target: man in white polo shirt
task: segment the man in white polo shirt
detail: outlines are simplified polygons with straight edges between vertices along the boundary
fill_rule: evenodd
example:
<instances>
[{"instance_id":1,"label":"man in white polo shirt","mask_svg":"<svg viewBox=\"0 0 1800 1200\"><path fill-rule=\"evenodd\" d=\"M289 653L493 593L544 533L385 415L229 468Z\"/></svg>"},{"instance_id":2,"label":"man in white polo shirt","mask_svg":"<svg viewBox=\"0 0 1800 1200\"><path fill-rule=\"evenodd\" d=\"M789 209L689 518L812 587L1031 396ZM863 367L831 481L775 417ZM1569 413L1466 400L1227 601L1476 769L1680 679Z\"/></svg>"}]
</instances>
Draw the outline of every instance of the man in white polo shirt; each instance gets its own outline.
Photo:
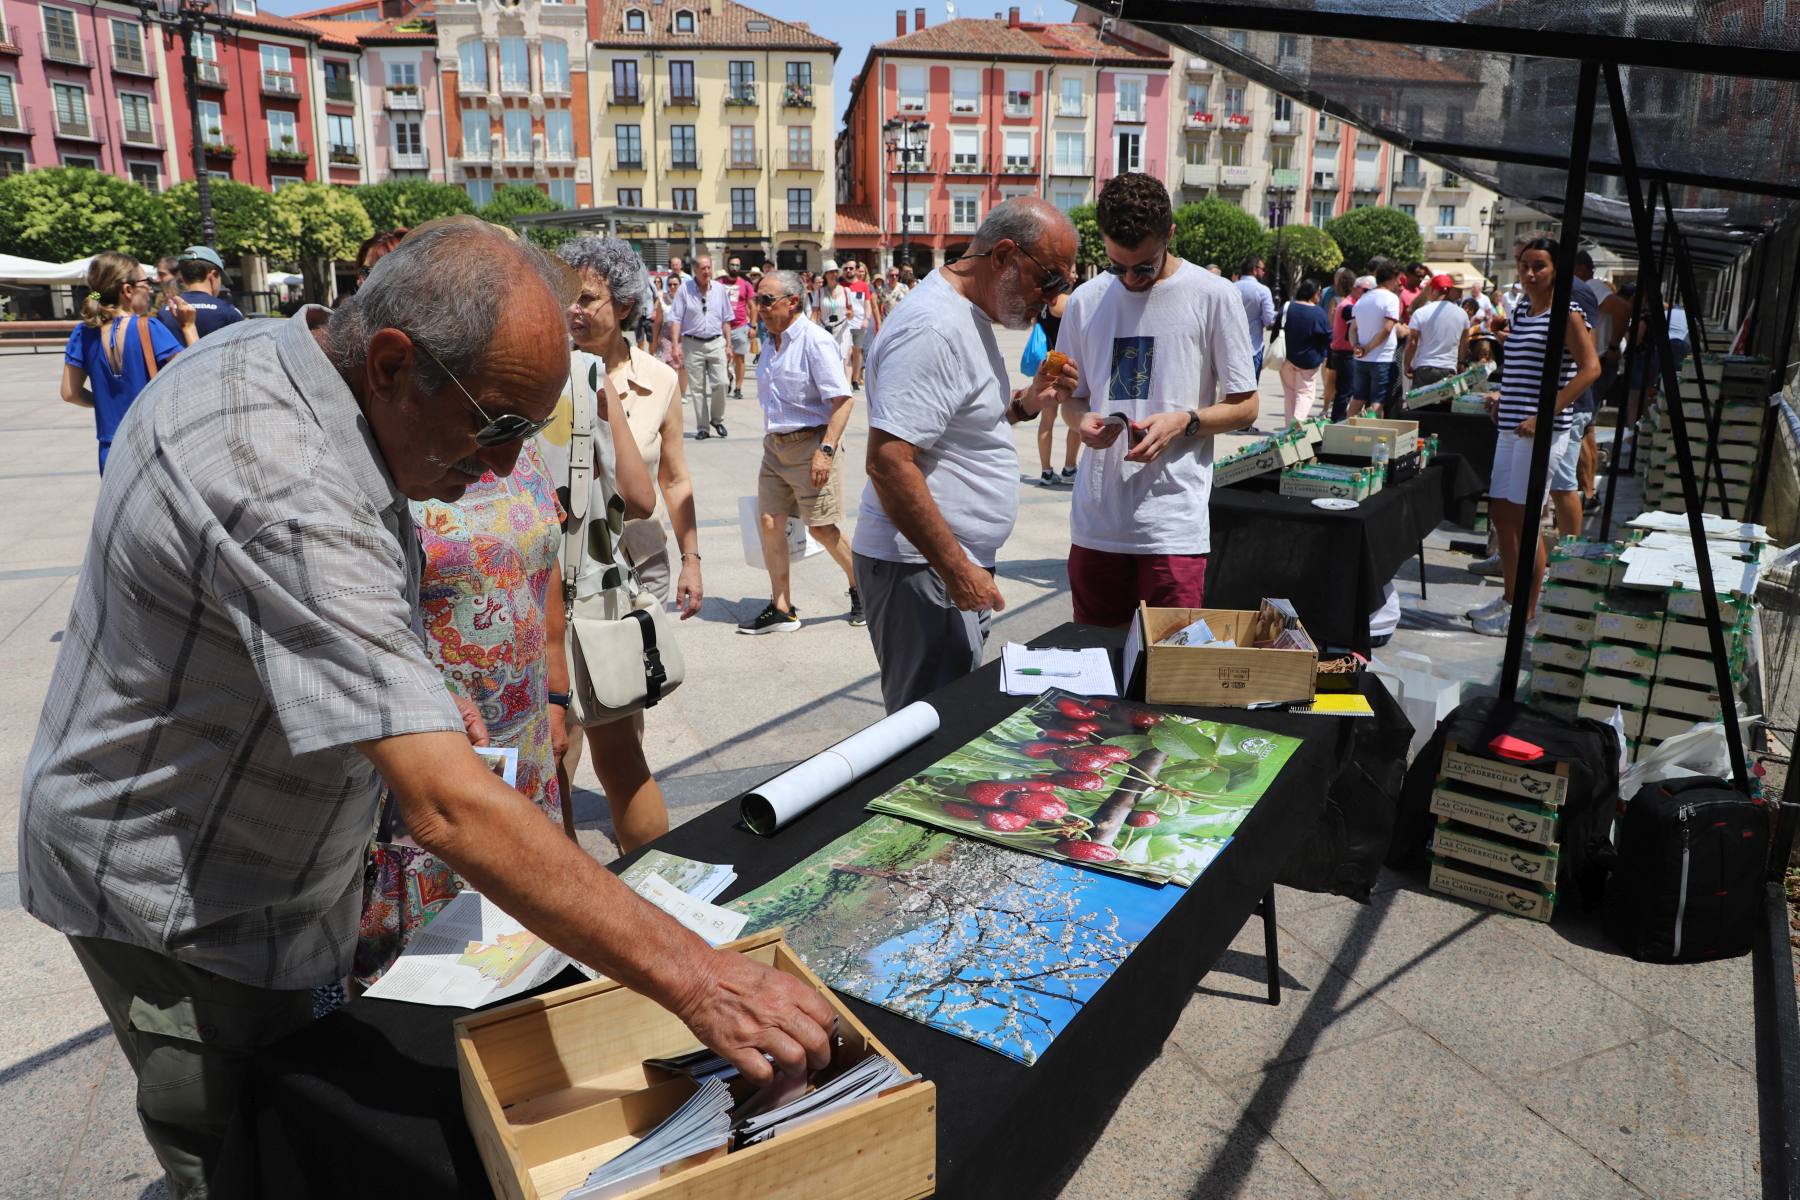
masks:
<instances>
[{"instance_id":1,"label":"man in white polo shirt","mask_svg":"<svg viewBox=\"0 0 1800 1200\"><path fill-rule=\"evenodd\" d=\"M788 515L799 516L843 570L849 582L850 624L865 625L849 546L840 534L842 475L839 453L853 402L838 342L800 311L806 286L797 272L782 270L762 278L753 300L769 336L756 368L758 395L764 411L766 433L758 482L759 529L771 586L771 601L759 615L737 627L744 634L797 631L801 624L789 596L789 552L786 534Z\"/></svg>"}]
</instances>

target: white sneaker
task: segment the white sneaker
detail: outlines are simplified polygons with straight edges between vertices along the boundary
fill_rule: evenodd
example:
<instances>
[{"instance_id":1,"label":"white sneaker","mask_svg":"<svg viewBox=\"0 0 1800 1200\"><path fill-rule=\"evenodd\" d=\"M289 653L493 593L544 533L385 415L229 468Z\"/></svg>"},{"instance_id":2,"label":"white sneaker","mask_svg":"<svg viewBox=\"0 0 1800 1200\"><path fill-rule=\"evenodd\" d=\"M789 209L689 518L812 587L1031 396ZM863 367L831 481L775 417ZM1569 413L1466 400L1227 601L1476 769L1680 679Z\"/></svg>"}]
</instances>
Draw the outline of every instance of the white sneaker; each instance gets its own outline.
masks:
<instances>
[{"instance_id":1,"label":"white sneaker","mask_svg":"<svg viewBox=\"0 0 1800 1200\"><path fill-rule=\"evenodd\" d=\"M1496 553L1480 559L1473 560L1466 565L1466 569L1470 572L1480 576L1491 577L1499 577L1503 574L1500 556Z\"/></svg>"},{"instance_id":2,"label":"white sneaker","mask_svg":"<svg viewBox=\"0 0 1800 1200\"><path fill-rule=\"evenodd\" d=\"M1489 615L1507 606L1507 601L1503 592L1485 604L1479 605L1468 610L1464 614L1466 618L1473 619Z\"/></svg>"},{"instance_id":3,"label":"white sneaker","mask_svg":"<svg viewBox=\"0 0 1800 1200\"><path fill-rule=\"evenodd\" d=\"M1478 615L1472 618L1473 631L1480 635L1496 637L1506 637L1512 616L1510 604L1503 602L1498 608Z\"/></svg>"}]
</instances>

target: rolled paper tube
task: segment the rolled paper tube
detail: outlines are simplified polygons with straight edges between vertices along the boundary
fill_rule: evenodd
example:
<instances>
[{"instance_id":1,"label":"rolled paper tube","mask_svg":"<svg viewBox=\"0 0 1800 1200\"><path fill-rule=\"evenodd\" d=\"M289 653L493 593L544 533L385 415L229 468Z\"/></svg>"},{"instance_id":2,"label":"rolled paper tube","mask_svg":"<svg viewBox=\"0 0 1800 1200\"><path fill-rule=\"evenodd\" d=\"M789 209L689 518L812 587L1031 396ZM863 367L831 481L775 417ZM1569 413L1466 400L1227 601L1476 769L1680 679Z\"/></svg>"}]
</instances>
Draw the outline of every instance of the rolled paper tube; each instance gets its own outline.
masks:
<instances>
[{"instance_id":1,"label":"rolled paper tube","mask_svg":"<svg viewBox=\"0 0 1800 1200\"><path fill-rule=\"evenodd\" d=\"M938 711L925 701L917 701L749 791L741 800L741 817L750 831L767 837L839 791L936 733L940 723Z\"/></svg>"}]
</instances>

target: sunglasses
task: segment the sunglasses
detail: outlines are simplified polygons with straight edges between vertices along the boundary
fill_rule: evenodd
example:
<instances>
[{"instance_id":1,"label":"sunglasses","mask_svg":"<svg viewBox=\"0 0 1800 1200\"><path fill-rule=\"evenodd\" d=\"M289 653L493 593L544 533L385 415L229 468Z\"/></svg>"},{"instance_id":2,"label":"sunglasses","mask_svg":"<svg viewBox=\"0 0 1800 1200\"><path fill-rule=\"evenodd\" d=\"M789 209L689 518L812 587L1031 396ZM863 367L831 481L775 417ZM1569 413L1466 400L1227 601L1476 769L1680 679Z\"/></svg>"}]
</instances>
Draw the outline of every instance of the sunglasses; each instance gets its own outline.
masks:
<instances>
[{"instance_id":1,"label":"sunglasses","mask_svg":"<svg viewBox=\"0 0 1800 1200\"><path fill-rule=\"evenodd\" d=\"M1051 298L1070 290L1071 284L1066 275L1048 269L1023 246L1014 242L1014 247L1038 268L1043 277L1036 287L1041 294ZM992 250L962 255L960 261L992 256Z\"/></svg>"},{"instance_id":2,"label":"sunglasses","mask_svg":"<svg viewBox=\"0 0 1800 1200\"><path fill-rule=\"evenodd\" d=\"M768 307L783 299L793 299L794 297L758 292L753 297L754 303L759 307Z\"/></svg>"},{"instance_id":3,"label":"sunglasses","mask_svg":"<svg viewBox=\"0 0 1800 1200\"><path fill-rule=\"evenodd\" d=\"M523 440L535 435L551 424L554 414L539 421L533 421L519 414L504 414L496 418L490 417L467 389L427 347L415 341L413 344L435 363L465 396L486 424L474 434L476 443L483 447L492 447Z\"/></svg>"},{"instance_id":4,"label":"sunglasses","mask_svg":"<svg viewBox=\"0 0 1800 1200\"><path fill-rule=\"evenodd\" d=\"M1124 265L1109 261L1105 269L1110 274L1122 278L1128 275L1140 279L1152 279L1159 275L1166 261L1167 251L1165 247L1154 262L1148 262Z\"/></svg>"}]
</instances>

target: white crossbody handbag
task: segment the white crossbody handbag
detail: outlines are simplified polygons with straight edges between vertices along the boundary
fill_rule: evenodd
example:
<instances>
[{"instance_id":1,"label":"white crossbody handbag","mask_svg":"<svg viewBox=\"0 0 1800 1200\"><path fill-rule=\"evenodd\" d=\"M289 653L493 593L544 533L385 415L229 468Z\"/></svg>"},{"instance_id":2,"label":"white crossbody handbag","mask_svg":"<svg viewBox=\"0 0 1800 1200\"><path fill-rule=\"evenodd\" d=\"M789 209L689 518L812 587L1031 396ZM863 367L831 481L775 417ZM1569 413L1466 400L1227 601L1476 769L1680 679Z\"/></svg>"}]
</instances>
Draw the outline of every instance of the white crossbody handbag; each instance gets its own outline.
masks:
<instances>
[{"instance_id":1,"label":"white crossbody handbag","mask_svg":"<svg viewBox=\"0 0 1800 1200\"><path fill-rule=\"evenodd\" d=\"M671 619L655 596L643 590L618 547L624 520L624 503L616 494L609 496L606 511L589 514L595 465L594 425L598 396L603 390L609 404L620 404L597 361L590 363L585 390L580 379L571 378L572 425L570 446L569 511L563 540L562 578L570 656L571 715L582 726L603 725L653 706L683 682L685 669ZM587 560L604 566L600 589L587 597L577 597L577 582Z\"/></svg>"}]
</instances>

